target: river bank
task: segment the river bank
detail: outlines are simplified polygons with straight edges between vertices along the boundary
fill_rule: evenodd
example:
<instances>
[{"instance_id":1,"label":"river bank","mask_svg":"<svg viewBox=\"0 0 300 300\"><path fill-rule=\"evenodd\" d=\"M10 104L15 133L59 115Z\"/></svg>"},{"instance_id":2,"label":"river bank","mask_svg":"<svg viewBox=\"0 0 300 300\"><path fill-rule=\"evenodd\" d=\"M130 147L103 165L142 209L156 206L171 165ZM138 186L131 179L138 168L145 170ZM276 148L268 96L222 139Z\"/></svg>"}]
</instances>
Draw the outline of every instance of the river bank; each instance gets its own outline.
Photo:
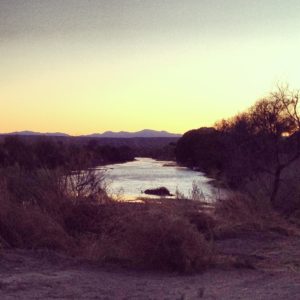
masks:
<instances>
[{"instance_id":1,"label":"river bank","mask_svg":"<svg viewBox=\"0 0 300 300\"><path fill-rule=\"evenodd\" d=\"M51 251L2 250L0 256L0 298L4 300L15 299L138 299L186 299L275 299L297 299L300 293L300 237L290 237L277 233L269 233L217 241L216 247L220 254L249 261L246 263L234 266L226 265L220 265L203 273L183 276L176 273L169 273L142 271L130 271L114 266L103 266L93 263L64 256Z\"/></svg>"}]
</instances>

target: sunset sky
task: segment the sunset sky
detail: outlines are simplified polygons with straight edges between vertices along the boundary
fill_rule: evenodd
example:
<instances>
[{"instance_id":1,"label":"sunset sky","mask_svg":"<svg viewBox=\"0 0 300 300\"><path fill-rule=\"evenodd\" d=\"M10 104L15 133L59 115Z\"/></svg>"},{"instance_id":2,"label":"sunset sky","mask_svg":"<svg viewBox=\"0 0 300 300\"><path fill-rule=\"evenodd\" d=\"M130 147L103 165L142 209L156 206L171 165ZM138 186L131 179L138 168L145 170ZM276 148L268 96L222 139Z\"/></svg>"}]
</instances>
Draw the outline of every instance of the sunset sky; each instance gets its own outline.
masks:
<instances>
[{"instance_id":1,"label":"sunset sky","mask_svg":"<svg viewBox=\"0 0 300 300\"><path fill-rule=\"evenodd\" d=\"M235 114L243 110L268 93L279 83L288 83L294 89L300 88L300 0L292 0L106 0L0 0L0 132L27 130L46 132L60 131L76 135L113 130L135 131L145 128L182 133L193 128L213 125L215 121Z\"/></svg>"}]
</instances>

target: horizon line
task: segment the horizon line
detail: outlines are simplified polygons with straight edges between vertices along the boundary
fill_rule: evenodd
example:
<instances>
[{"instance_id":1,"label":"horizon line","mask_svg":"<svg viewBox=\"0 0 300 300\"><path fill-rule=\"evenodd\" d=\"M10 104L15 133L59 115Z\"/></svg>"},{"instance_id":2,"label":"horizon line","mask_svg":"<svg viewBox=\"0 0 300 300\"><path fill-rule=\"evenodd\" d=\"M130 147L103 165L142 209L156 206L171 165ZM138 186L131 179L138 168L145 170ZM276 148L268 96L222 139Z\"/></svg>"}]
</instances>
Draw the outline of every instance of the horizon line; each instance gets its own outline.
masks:
<instances>
[{"instance_id":1,"label":"horizon line","mask_svg":"<svg viewBox=\"0 0 300 300\"><path fill-rule=\"evenodd\" d=\"M66 132L60 131L39 131L24 129L26 130L20 130L5 132L0 132L0 135L18 135L18 134L22 135L22 132L25 136L27 132L29 136L32 132L32 134L49 135L51 134L53 135L57 134L60 135L64 135L72 137L81 137L95 135L101 135L107 133L111 133L115 134L122 133L126 133L130 134L139 133L145 131L152 131L158 133L162 132L174 135L182 135L185 133L172 132L165 130L159 130L151 129L145 128L147 129L142 129L134 131L121 130L119 131L107 130L100 132L95 132L79 134L74 134Z\"/></svg>"}]
</instances>

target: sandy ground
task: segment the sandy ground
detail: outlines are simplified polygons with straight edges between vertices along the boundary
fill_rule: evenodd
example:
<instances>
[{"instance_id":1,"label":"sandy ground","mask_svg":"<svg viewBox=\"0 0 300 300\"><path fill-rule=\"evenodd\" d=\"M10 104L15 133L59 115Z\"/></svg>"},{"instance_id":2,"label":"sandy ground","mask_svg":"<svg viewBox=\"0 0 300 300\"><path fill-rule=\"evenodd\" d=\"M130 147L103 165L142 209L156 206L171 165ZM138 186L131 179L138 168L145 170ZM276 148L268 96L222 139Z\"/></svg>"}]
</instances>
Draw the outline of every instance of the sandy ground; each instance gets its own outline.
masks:
<instances>
[{"instance_id":1,"label":"sandy ground","mask_svg":"<svg viewBox=\"0 0 300 300\"><path fill-rule=\"evenodd\" d=\"M189 275L125 270L115 267L105 267L86 262L73 259L51 252L40 251L2 250L0 257L0 299L139 299L240 299L300 299L300 237L287 237L276 234L261 235L236 239L229 239L217 242L217 250L225 255L240 258L243 262L244 267L220 266L206 271L201 274ZM249 268L245 267L247 263L249 260Z\"/></svg>"}]
</instances>

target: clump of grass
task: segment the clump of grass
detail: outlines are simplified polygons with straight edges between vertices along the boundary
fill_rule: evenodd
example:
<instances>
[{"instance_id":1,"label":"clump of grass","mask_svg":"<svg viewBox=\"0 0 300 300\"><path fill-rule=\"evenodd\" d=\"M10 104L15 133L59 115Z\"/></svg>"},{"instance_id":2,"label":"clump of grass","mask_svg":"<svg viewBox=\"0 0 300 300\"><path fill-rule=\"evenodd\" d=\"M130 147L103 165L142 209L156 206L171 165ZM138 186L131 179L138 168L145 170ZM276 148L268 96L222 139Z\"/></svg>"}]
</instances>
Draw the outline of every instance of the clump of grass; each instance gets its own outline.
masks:
<instances>
[{"instance_id":1,"label":"clump of grass","mask_svg":"<svg viewBox=\"0 0 300 300\"><path fill-rule=\"evenodd\" d=\"M6 246L31 249L42 248L46 248L60 250L67 250L73 243L72 239L68 236L59 220L59 217L36 204L28 202L23 202L15 201L14 196L10 193L6 182L2 178L0 186L0 235Z\"/></svg>"},{"instance_id":2,"label":"clump of grass","mask_svg":"<svg viewBox=\"0 0 300 300\"><path fill-rule=\"evenodd\" d=\"M273 231L287 235L293 232L292 226L287 222L284 219L280 214L273 209L269 202L257 199L238 193L233 193L226 199L217 201L215 205L215 209L214 213L216 224L213 230L215 239L222 239L239 237L263 231Z\"/></svg>"},{"instance_id":3,"label":"clump of grass","mask_svg":"<svg viewBox=\"0 0 300 300\"><path fill-rule=\"evenodd\" d=\"M213 214L214 208L214 204L212 203L203 202L196 200L190 200L185 198L181 198L169 199L165 198L160 200L154 199L143 199L144 203L150 206L152 210L155 209L167 215L176 215L188 221L195 226L200 233L203 234L208 241L212 239L212 229L215 225L215 219Z\"/></svg>"},{"instance_id":4,"label":"clump of grass","mask_svg":"<svg viewBox=\"0 0 300 300\"><path fill-rule=\"evenodd\" d=\"M300 209L299 209L295 211L290 215L289 220L291 222L297 226L300 227Z\"/></svg>"},{"instance_id":5,"label":"clump of grass","mask_svg":"<svg viewBox=\"0 0 300 300\"><path fill-rule=\"evenodd\" d=\"M156 208L152 209L142 204L135 204L132 208L130 204L118 207L116 213L112 218L105 226L100 239L93 244L93 251L89 254L96 259L104 260L108 262L113 261L117 261L128 266L186 272L201 270L210 264L212 257L212 248L205 238L189 220L175 214L166 214L162 211L159 212Z\"/></svg>"}]
</instances>

